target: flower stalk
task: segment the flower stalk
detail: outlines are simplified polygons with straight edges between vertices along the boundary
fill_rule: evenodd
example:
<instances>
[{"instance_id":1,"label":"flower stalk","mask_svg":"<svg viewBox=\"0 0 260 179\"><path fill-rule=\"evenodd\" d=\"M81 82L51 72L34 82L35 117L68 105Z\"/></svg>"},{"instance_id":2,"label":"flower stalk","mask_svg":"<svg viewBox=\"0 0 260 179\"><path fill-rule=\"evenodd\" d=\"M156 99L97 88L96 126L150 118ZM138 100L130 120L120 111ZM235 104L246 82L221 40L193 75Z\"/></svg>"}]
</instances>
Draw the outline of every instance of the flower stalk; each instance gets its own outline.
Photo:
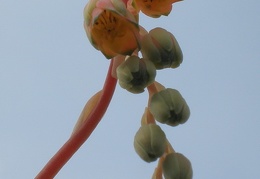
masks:
<instances>
[{"instance_id":1,"label":"flower stalk","mask_svg":"<svg viewBox=\"0 0 260 179\"><path fill-rule=\"evenodd\" d=\"M103 87L103 91L101 95L100 99L96 106L93 110L84 121L81 128L78 129L68 140L60 149L49 161L45 166L39 173L35 178L36 179L49 179L53 178L81 146L88 138L94 130L102 118L106 111L109 105L113 95L116 86L117 80L111 76L113 64L113 60L111 60L109 68L105 82Z\"/></svg>"}]
</instances>

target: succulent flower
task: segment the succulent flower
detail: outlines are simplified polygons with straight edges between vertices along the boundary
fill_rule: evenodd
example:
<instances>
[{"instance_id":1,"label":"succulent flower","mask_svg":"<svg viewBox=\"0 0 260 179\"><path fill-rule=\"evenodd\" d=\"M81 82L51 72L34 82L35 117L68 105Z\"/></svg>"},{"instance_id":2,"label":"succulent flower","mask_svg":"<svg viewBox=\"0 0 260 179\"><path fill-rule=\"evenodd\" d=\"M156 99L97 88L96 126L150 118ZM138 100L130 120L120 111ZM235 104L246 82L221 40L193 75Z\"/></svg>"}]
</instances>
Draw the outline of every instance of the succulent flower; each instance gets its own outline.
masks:
<instances>
[{"instance_id":1,"label":"succulent flower","mask_svg":"<svg viewBox=\"0 0 260 179\"><path fill-rule=\"evenodd\" d=\"M166 156L164 161L163 164L163 172L165 179L192 179L192 177L193 173L191 164L189 160L183 155L179 153L171 153Z\"/></svg>"},{"instance_id":2,"label":"succulent flower","mask_svg":"<svg viewBox=\"0 0 260 179\"><path fill-rule=\"evenodd\" d=\"M188 106L186 102L178 91L174 89L166 88L168 89L166 89L154 94L151 99L149 106L150 111L158 122L165 123L171 126L178 126L176 125L181 124L185 123L188 119L190 115L190 111Z\"/></svg>"},{"instance_id":3,"label":"succulent flower","mask_svg":"<svg viewBox=\"0 0 260 179\"><path fill-rule=\"evenodd\" d=\"M159 16L164 15L166 16L171 12L172 8L172 4L176 2L180 1L182 0L134 0L134 3L138 9L140 9L145 15L156 18L161 17Z\"/></svg>"},{"instance_id":4,"label":"succulent flower","mask_svg":"<svg viewBox=\"0 0 260 179\"><path fill-rule=\"evenodd\" d=\"M167 142L165 134L159 126L155 124L148 124L140 127L135 136L134 141L134 146L135 150L137 153L144 161L149 162L155 161L158 158L162 156L167 146Z\"/></svg>"},{"instance_id":5,"label":"succulent flower","mask_svg":"<svg viewBox=\"0 0 260 179\"><path fill-rule=\"evenodd\" d=\"M156 75L156 70L153 64L149 61L145 59L140 59L140 58L136 56L132 56L128 58L122 63L117 67L117 76L121 87L133 93L140 93L144 91L144 88L151 84L154 80Z\"/></svg>"},{"instance_id":6,"label":"succulent flower","mask_svg":"<svg viewBox=\"0 0 260 179\"><path fill-rule=\"evenodd\" d=\"M139 40L139 27L137 22L135 18L126 8L125 3L121 0L90 0L86 6L84 10L84 27L87 35L90 41L94 47L102 52L108 59L113 57L119 54L124 55L131 55L134 51L140 47Z\"/></svg>"},{"instance_id":7,"label":"succulent flower","mask_svg":"<svg viewBox=\"0 0 260 179\"><path fill-rule=\"evenodd\" d=\"M179 66L182 62L183 60L183 55L180 47L177 41L173 35L169 32L162 28L155 28L150 31L149 34L145 35L142 40L142 45L141 50L143 57L148 59L153 62L157 69L169 68L175 68Z\"/></svg>"},{"instance_id":8,"label":"succulent flower","mask_svg":"<svg viewBox=\"0 0 260 179\"><path fill-rule=\"evenodd\" d=\"M88 38L91 43L96 49L101 51L107 59L111 59L105 82L103 88L93 96L90 99L85 106L79 118L69 139L51 159L39 173L35 178L37 179L54 178L63 165L67 162L89 137L102 118L106 111L112 98L118 80L121 87L133 93L141 93L147 87L149 97L148 103L141 120L141 125L134 138L134 147L136 152L144 161L149 162L155 161L159 158L157 166L153 175L153 179L161 179L164 173L165 179L190 179L192 176L192 169L189 160L182 155L175 152L162 129L157 125L155 120L174 126L182 124L188 120L190 113L189 108L185 101L177 90L171 89L167 89L162 85L155 81L156 69L171 68L176 68L182 63L183 59L182 52L176 39L171 33L161 28L155 28L148 33L143 27L138 25L139 12L141 11L145 14L152 17L159 17L162 15L168 15L171 11L173 3L182 0L90 0L84 9L84 27ZM140 49L143 58L138 57Z\"/></svg>"}]
</instances>

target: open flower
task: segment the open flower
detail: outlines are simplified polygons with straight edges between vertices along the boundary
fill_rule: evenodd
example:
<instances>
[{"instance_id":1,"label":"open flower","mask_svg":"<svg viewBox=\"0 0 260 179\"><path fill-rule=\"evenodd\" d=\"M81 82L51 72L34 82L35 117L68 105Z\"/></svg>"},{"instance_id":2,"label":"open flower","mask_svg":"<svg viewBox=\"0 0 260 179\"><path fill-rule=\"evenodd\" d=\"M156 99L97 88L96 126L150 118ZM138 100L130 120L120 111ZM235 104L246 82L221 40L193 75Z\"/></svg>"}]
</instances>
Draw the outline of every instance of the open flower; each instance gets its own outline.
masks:
<instances>
[{"instance_id":1,"label":"open flower","mask_svg":"<svg viewBox=\"0 0 260 179\"><path fill-rule=\"evenodd\" d=\"M102 52L107 58L111 58L119 54L124 55L132 55L133 51L139 48L139 27L137 22L133 15L127 10L124 2L120 0L91 0L86 6L84 10L84 27L87 35L90 41L94 47Z\"/></svg>"},{"instance_id":2,"label":"open flower","mask_svg":"<svg viewBox=\"0 0 260 179\"><path fill-rule=\"evenodd\" d=\"M172 4L176 2L180 1L182 0L133 0L136 7L142 11L142 12L148 16L156 18L162 16L160 15L164 15L166 16L171 12L172 8Z\"/></svg>"}]
</instances>

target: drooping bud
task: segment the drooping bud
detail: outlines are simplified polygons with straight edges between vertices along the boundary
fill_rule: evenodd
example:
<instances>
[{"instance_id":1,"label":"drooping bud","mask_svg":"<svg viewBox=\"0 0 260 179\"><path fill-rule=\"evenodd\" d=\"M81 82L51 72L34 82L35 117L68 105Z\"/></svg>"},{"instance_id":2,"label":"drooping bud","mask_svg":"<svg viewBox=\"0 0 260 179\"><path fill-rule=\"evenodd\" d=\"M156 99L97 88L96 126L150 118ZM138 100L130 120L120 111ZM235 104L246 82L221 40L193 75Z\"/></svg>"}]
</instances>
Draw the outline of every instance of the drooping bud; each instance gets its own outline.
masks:
<instances>
[{"instance_id":1,"label":"drooping bud","mask_svg":"<svg viewBox=\"0 0 260 179\"><path fill-rule=\"evenodd\" d=\"M191 164L189 160L183 155L179 153L171 153L167 155L163 163L163 172L165 179L192 179L192 177L193 173Z\"/></svg>"},{"instance_id":2,"label":"drooping bud","mask_svg":"<svg viewBox=\"0 0 260 179\"><path fill-rule=\"evenodd\" d=\"M154 94L151 99L149 106L150 111L158 122L165 123L171 126L177 126L178 124L182 124L186 122L188 119L190 115L190 110L186 102L179 92L178 90L168 88L166 89Z\"/></svg>"},{"instance_id":3,"label":"drooping bud","mask_svg":"<svg viewBox=\"0 0 260 179\"><path fill-rule=\"evenodd\" d=\"M140 93L144 91L144 88L151 84L154 80L156 75L156 70L153 64L149 61L145 59L140 59L140 58L136 56L132 56L128 58L127 59L127 60L120 64L117 68L117 76L121 87L133 93Z\"/></svg>"},{"instance_id":4,"label":"drooping bud","mask_svg":"<svg viewBox=\"0 0 260 179\"><path fill-rule=\"evenodd\" d=\"M140 127L135 136L134 141L134 146L135 150L137 153L144 161L149 162L155 161L158 158L162 156L167 146L167 142L165 134L159 126L155 124L148 124Z\"/></svg>"},{"instance_id":5,"label":"drooping bud","mask_svg":"<svg viewBox=\"0 0 260 179\"><path fill-rule=\"evenodd\" d=\"M143 57L153 62L156 67L156 69L171 68L176 68L182 63L183 59L183 55L180 47L177 41L173 35L169 32L162 28L155 28L150 31L149 34L145 35L142 40L141 45L141 50Z\"/></svg>"}]
</instances>

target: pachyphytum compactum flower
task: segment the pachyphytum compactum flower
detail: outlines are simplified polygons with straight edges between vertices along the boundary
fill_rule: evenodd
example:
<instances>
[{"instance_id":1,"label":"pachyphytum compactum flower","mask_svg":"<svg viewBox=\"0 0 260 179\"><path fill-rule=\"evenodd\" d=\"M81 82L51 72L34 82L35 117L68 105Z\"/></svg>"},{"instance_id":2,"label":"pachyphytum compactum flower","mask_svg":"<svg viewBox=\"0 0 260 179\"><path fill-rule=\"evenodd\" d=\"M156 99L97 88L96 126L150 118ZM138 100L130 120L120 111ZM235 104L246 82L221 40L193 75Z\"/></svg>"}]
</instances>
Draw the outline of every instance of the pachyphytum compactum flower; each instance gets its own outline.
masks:
<instances>
[{"instance_id":1,"label":"pachyphytum compactum flower","mask_svg":"<svg viewBox=\"0 0 260 179\"><path fill-rule=\"evenodd\" d=\"M175 68L179 66L182 63L183 59L183 55L180 47L177 41L173 35L169 32L162 28L155 28L150 31L149 34L147 34L143 37L142 42L142 48L141 50L143 57L148 59L153 62L157 69L170 68Z\"/></svg>"},{"instance_id":2,"label":"pachyphytum compactum flower","mask_svg":"<svg viewBox=\"0 0 260 179\"><path fill-rule=\"evenodd\" d=\"M166 16L171 12L172 8L172 4L176 2L180 1L182 0L133 0L134 5L133 6L142 11L145 15L156 18L161 17L159 16L164 15Z\"/></svg>"},{"instance_id":3,"label":"pachyphytum compactum flower","mask_svg":"<svg viewBox=\"0 0 260 179\"><path fill-rule=\"evenodd\" d=\"M165 179L192 179L193 174L192 167L190 162L183 154L177 153L171 153L166 156L164 161L163 164L163 172Z\"/></svg>"},{"instance_id":4,"label":"pachyphytum compactum flower","mask_svg":"<svg viewBox=\"0 0 260 179\"><path fill-rule=\"evenodd\" d=\"M135 136L134 143L135 150L140 157L145 161L148 162L152 162L156 160L163 155L164 152L167 146L167 140L165 134L161 128L158 125L154 124L148 124L140 127Z\"/></svg>"},{"instance_id":5,"label":"pachyphytum compactum flower","mask_svg":"<svg viewBox=\"0 0 260 179\"><path fill-rule=\"evenodd\" d=\"M154 82L156 74L156 70L152 62L143 58L141 59L137 56L130 56L129 58L117 67L117 77L119 81L120 86L125 89L133 93L142 93L147 86Z\"/></svg>"},{"instance_id":6,"label":"pachyphytum compactum flower","mask_svg":"<svg viewBox=\"0 0 260 179\"><path fill-rule=\"evenodd\" d=\"M131 55L134 51L140 47L139 32L139 27L137 22L135 18L126 8L125 3L121 0L90 0L86 6L84 10L84 27L87 35L90 41L94 47L102 52L108 59L113 57L119 54L124 55Z\"/></svg>"},{"instance_id":7,"label":"pachyphytum compactum flower","mask_svg":"<svg viewBox=\"0 0 260 179\"><path fill-rule=\"evenodd\" d=\"M88 39L95 48L103 53L107 59L111 59L105 82L103 88L90 99L85 106L75 126L72 134L68 140L52 158L34 179L43 179L54 178L57 173L61 168L88 138L101 120L107 109L114 93L118 79L120 87L132 93L143 93L146 87L148 94L148 104L141 119L141 125L134 138L134 148L138 155L146 162L151 162L158 159L158 164L153 175L153 179L161 179L164 175L166 179L191 179L192 175L191 163L182 155L175 152L164 132L156 123L159 122L173 126L184 123L188 120L190 113L189 108L185 101L177 90L166 88L158 82L155 81L156 74L156 70L167 68L176 68L182 63L183 59L182 52L178 43L174 36L165 29L157 27L149 32L139 24L138 19L140 11L151 17L159 17L163 15L167 16L172 11L172 4L181 0L90 0L84 9L84 26ZM142 57L139 56L141 51Z\"/></svg>"},{"instance_id":8,"label":"pachyphytum compactum flower","mask_svg":"<svg viewBox=\"0 0 260 179\"><path fill-rule=\"evenodd\" d=\"M165 123L171 126L177 126L177 125L185 123L188 119L190 115L190 111L188 106L186 102L179 92L178 90L168 88L166 89L154 94L151 99L149 107L150 110L153 115L158 122Z\"/></svg>"}]
</instances>

